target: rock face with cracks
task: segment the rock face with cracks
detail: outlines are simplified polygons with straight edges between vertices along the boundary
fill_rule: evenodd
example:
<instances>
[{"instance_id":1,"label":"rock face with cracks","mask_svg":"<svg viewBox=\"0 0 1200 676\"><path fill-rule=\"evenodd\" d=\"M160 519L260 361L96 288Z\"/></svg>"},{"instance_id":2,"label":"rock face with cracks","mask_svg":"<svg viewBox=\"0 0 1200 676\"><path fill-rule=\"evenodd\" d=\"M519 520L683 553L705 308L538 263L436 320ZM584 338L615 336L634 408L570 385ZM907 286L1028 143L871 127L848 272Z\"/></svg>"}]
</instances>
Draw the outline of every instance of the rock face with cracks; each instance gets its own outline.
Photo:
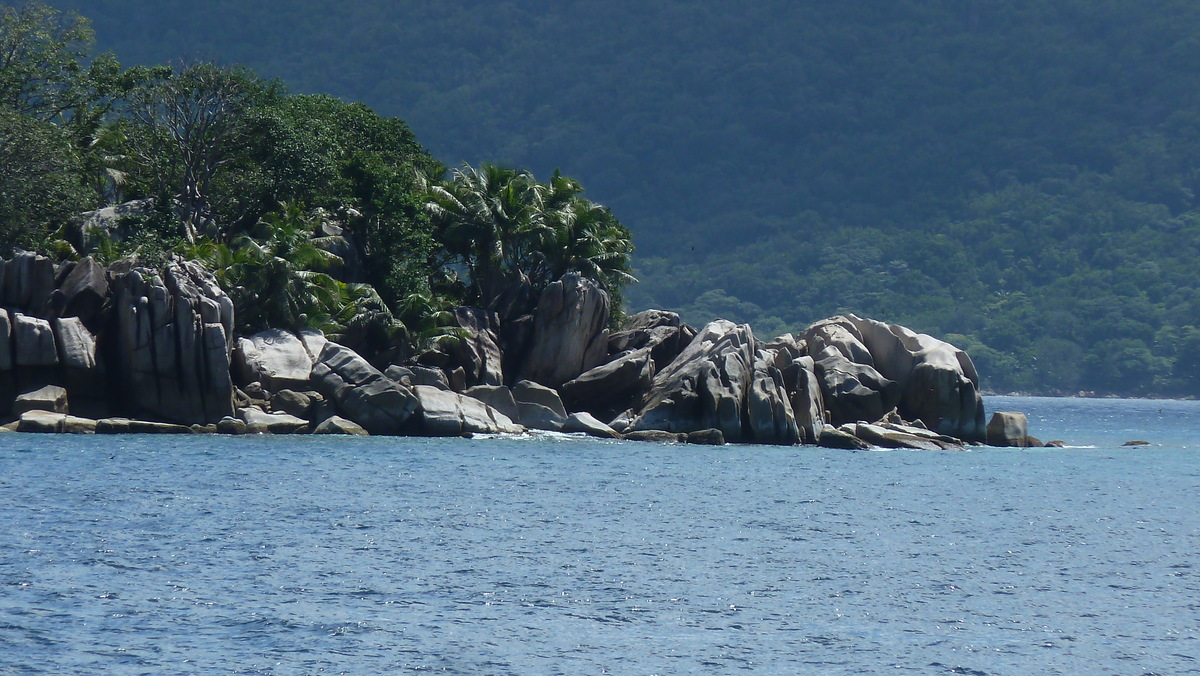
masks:
<instances>
[{"instance_id":1,"label":"rock face with cracks","mask_svg":"<svg viewBox=\"0 0 1200 676\"><path fill-rule=\"evenodd\" d=\"M162 276L139 267L113 276L111 284L115 296L114 311L117 327L115 339L116 374L123 381L125 394L136 411L152 418L181 423L213 423L233 413L233 387L230 371L230 340L233 324L233 303L208 272L197 263L176 261L168 265Z\"/></svg>"}]
</instances>

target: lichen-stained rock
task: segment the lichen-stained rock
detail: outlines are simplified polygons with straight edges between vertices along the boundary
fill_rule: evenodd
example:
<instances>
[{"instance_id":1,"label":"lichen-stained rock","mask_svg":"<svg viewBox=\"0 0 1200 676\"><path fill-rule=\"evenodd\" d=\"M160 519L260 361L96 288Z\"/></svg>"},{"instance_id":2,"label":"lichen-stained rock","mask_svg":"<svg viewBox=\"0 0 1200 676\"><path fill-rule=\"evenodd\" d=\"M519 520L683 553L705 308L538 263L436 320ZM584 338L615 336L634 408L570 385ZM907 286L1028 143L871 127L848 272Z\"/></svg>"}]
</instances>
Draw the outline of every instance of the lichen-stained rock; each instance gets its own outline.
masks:
<instances>
[{"instance_id":1,"label":"lichen-stained rock","mask_svg":"<svg viewBox=\"0 0 1200 676\"><path fill-rule=\"evenodd\" d=\"M534 314L532 334L516 379L529 380L555 388L603 362L608 350L608 323L610 312L609 296L593 281L571 272L547 287L542 293Z\"/></svg>"},{"instance_id":2,"label":"lichen-stained rock","mask_svg":"<svg viewBox=\"0 0 1200 676\"><path fill-rule=\"evenodd\" d=\"M360 425L372 435L399 435L404 433L406 424L418 409L419 403L416 396L407 388L386 377L355 352L337 343L327 341L312 369L312 382L327 399L333 402L340 414Z\"/></svg>"},{"instance_id":3,"label":"lichen-stained rock","mask_svg":"<svg viewBox=\"0 0 1200 676\"><path fill-rule=\"evenodd\" d=\"M488 434L504 433L519 434L524 430L506 416L476 399L464 395L430 386L418 385L412 389L420 403L417 419L421 433L431 436L458 436L477 433Z\"/></svg>"},{"instance_id":4,"label":"lichen-stained rock","mask_svg":"<svg viewBox=\"0 0 1200 676\"><path fill-rule=\"evenodd\" d=\"M233 356L233 366L241 383L260 382L265 389L273 393L286 389L299 390L309 389L309 380L313 362L300 337L290 331L279 329L269 329L247 337L239 338Z\"/></svg>"},{"instance_id":5,"label":"lichen-stained rock","mask_svg":"<svg viewBox=\"0 0 1200 676\"><path fill-rule=\"evenodd\" d=\"M755 443L785 445L800 444L801 438L782 371L777 364L777 358L786 359L789 364L792 356L787 350L763 349L756 352L750 386L747 396L747 440Z\"/></svg>"},{"instance_id":6,"label":"lichen-stained rock","mask_svg":"<svg viewBox=\"0 0 1200 676\"><path fill-rule=\"evenodd\" d=\"M656 374L653 384L630 424L630 430L665 430L676 434L711 428L720 429L727 441L734 442L748 441L749 436L742 423L754 369L755 340L748 325L736 325L726 320L717 320L704 327L680 355Z\"/></svg>"},{"instance_id":7,"label":"lichen-stained rock","mask_svg":"<svg viewBox=\"0 0 1200 676\"><path fill-rule=\"evenodd\" d=\"M884 376L900 384L902 393L898 406L899 412L906 420L921 420L930 430L970 441L983 441L986 436L983 405L979 390L979 377L969 356L963 351L950 344L925 334L918 334L904 327L849 315L841 320L855 327L872 356L874 367Z\"/></svg>"},{"instance_id":8,"label":"lichen-stained rock","mask_svg":"<svg viewBox=\"0 0 1200 676\"><path fill-rule=\"evenodd\" d=\"M177 260L168 265L162 276L143 268L115 268L110 287L113 293L116 328L111 347L116 360L111 374L120 381L121 405L140 415L186 424L215 422L234 413L232 380L230 373L230 343L233 321L233 303L199 264Z\"/></svg>"}]
</instances>

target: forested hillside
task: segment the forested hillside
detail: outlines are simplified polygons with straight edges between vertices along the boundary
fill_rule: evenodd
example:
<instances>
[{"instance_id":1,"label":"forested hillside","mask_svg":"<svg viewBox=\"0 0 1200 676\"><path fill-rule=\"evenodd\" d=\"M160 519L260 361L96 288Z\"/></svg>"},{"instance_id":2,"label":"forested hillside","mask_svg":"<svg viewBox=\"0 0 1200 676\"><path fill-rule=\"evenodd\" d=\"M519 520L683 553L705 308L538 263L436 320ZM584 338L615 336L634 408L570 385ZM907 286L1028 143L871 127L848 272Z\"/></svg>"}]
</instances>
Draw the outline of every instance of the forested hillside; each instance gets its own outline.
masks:
<instances>
[{"instance_id":1,"label":"forested hillside","mask_svg":"<svg viewBox=\"0 0 1200 676\"><path fill-rule=\"evenodd\" d=\"M1200 4L1178 0L1024 0L966 4L952 0L702 2L675 0L594 3L508 2L288 2L64 0L57 5L92 17L100 50L112 49L124 64L206 59L244 64L301 92L326 92L405 119L430 154L449 165L484 160L576 176L636 234L639 285L627 293L633 305L675 308L696 323L717 316L753 323L760 334L794 328L835 312L850 311L898 322L956 341L975 357L986 386L995 390L1193 395L1200 389L1200 204Z\"/></svg>"}]
</instances>

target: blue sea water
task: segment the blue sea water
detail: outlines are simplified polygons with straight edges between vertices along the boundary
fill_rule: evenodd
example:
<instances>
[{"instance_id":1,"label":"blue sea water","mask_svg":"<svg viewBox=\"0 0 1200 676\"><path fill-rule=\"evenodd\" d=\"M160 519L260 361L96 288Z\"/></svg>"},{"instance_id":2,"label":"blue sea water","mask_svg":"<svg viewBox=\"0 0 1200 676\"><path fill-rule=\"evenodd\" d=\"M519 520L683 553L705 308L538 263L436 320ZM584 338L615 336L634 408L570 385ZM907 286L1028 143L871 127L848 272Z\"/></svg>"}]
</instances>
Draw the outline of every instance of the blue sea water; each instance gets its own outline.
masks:
<instances>
[{"instance_id":1,"label":"blue sea water","mask_svg":"<svg viewBox=\"0 0 1200 676\"><path fill-rule=\"evenodd\" d=\"M80 437L7 434L0 442L0 674L370 674L420 672L476 674L678 674L682 673L895 674L1200 674L1200 402L992 398L988 409L1027 411L1033 435L1071 443L1066 449L973 449L963 452L849 452L813 448L703 447L603 441L560 436L465 440L286 437ZM1121 447L1134 438L1150 446Z\"/></svg>"}]
</instances>

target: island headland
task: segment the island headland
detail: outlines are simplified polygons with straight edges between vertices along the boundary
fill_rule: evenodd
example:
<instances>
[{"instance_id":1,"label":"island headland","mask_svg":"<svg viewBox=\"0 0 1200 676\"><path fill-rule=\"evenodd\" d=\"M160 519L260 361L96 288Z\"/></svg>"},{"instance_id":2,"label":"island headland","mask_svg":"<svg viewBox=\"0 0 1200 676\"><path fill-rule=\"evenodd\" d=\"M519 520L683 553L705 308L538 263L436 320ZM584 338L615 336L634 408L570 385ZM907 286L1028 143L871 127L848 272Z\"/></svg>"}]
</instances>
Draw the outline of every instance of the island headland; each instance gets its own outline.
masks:
<instances>
[{"instance_id":1,"label":"island headland","mask_svg":"<svg viewBox=\"0 0 1200 676\"><path fill-rule=\"evenodd\" d=\"M602 437L699 443L810 444L841 448L955 449L967 443L1034 444L1015 415L986 426L978 376L968 354L948 343L897 325L847 315L819 321L800 334L759 340L749 326L718 319L697 330L667 311L647 309L610 328L610 297L594 280L570 272L506 312L461 306L451 310L451 330L409 355L389 349L365 356L313 329L270 329L249 335L235 334L235 304L210 272L196 262L176 258L159 271L125 259L104 267L90 257L61 264L27 251L0 264L0 405L10 414L6 429L24 432L93 433L328 433L441 436L520 433L529 430L585 433Z\"/></svg>"}]
</instances>

